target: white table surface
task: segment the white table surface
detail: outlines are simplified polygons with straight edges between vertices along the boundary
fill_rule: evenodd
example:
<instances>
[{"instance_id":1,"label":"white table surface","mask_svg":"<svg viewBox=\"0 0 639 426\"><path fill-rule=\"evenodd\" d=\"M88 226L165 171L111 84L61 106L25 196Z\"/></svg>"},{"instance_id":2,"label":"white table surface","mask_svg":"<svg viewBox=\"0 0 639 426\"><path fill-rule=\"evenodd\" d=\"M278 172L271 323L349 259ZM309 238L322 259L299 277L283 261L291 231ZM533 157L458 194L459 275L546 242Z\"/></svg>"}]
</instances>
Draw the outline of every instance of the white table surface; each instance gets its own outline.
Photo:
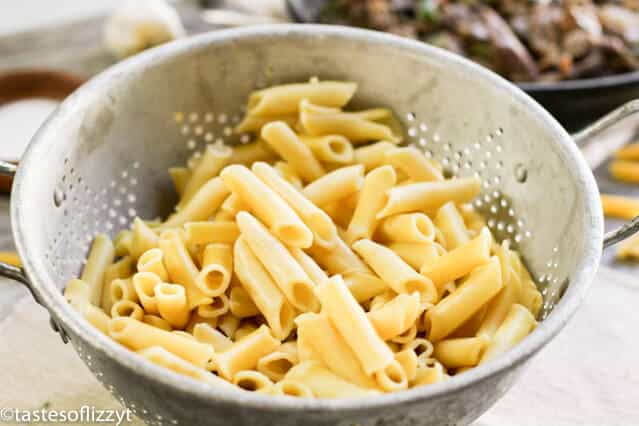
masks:
<instances>
[{"instance_id":1,"label":"white table surface","mask_svg":"<svg viewBox=\"0 0 639 426\"><path fill-rule=\"evenodd\" d=\"M639 323L639 274L632 277L603 267L584 305L563 332L536 357L521 379L506 396L476 422L476 426L537 425L639 425L639 369L636 361L639 356L639 341L636 330ZM117 402L103 389L76 355L70 345L63 345L49 327L47 317L43 310L27 297L25 291L17 285L2 280L0 289L0 407L38 408L47 403L53 408L76 408L88 404L101 408L118 407ZM0 35L100 13L122 0L24 0L13 2L0 0ZM0 196L0 248L11 248L7 216L9 200ZM2 129L4 135L12 129Z\"/></svg>"}]
</instances>

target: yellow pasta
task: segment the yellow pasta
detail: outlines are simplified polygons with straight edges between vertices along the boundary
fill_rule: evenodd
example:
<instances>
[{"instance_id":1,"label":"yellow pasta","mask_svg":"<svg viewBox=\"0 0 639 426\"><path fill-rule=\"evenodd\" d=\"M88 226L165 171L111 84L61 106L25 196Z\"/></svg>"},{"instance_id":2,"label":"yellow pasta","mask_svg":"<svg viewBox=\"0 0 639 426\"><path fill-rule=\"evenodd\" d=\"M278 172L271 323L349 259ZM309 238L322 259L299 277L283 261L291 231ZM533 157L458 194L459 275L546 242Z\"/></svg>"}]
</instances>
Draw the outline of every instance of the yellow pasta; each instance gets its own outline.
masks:
<instances>
[{"instance_id":1,"label":"yellow pasta","mask_svg":"<svg viewBox=\"0 0 639 426\"><path fill-rule=\"evenodd\" d=\"M319 160L325 162L341 164L348 164L352 162L354 157L353 148L349 140L341 135L312 136L304 135L300 135L299 137L302 142L309 147L314 156Z\"/></svg>"},{"instance_id":2,"label":"yellow pasta","mask_svg":"<svg viewBox=\"0 0 639 426\"><path fill-rule=\"evenodd\" d=\"M163 252L158 248L153 248L143 253L139 258L137 264L137 268L138 272L150 272L155 274L163 281L168 281L168 272L167 272L163 262Z\"/></svg>"},{"instance_id":3,"label":"yellow pasta","mask_svg":"<svg viewBox=\"0 0 639 426\"><path fill-rule=\"evenodd\" d=\"M247 371L241 371L235 374L232 383L245 391L253 392L268 393L274 385L268 377L259 372L246 370Z\"/></svg>"},{"instance_id":4,"label":"yellow pasta","mask_svg":"<svg viewBox=\"0 0 639 426\"><path fill-rule=\"evenodd\" d=\"M350 292L359 303L362 303L388 290L389 288L388 284L370 271L363 271L353 270L343 275L344 282Z\"/></svg>"},{"instance_id":5,"label":"yellow pasta","mask_svg":"<svg viewBox=\"0 0 639 426\"><path fill-rule=\"evenodd\" d=\"M187 240L189 244L197 244L204 245L214 243L233 244L239 235L239 229L234 222L220 221L205 221L203 222L189 222L184 225L186 242Z\"/></svg>"},{"instance_id":6,"label":"yellow pasta","mask_svg":"<svg viewBox=\"0 0 639 426\"><path fill-rule=\"evenodd\" d=\"M434 242L418 243L392 242L387 246L393 251L403 260L414 269L419 270L422 266L431 262L436 258L442 255L446 252L439 244Z\"/></svg>"},{"instance_id":7,"label":"yellow pasta","mask_svg":"<svg viewBox=\"0 0 639 426\"><path fill-rule=\"evenodd\" d=\"M434 211L450 201L457 203L461 203L468 202L475 198L480 192L480 181L475 178L460 178L451 180L413 183L401 186L394 187L387 192L387 200L382 210L377 215L378 220L379 219L396 214L421 211Z\"/></svg>"},{"instance_id":8,"label":"yellow pasta","mask_svg":"<svg viewBox=\"0 0 639 426\"><path fill-rule=\"evenodd\" d=\"M173 371L179 374L190 377L196 380L211 384L215 386L219 386L232 389L229 383L220 379L216 376L211 374L204 368L199 368L190 363L186 362L181 358L175 355L161 346L151 346L137 351L138 354L149 361Z\"/></svg>"},{"instance_id":9,"label":"yellow pasta","mask_svg":"<svg viewBox=\"0 0 639 426\"><path fill-rule=\"evenodd\" d=\"M133 285L139 300L147 313L156 314L158 313L157 306L157 301L155 297L155 287L163 281L155 274L148 272L137 272L132 278Z\"/></svg>"},{"instance_id":10,"label":"yellow pasta","mask_svg":"<svg viewBox=\"0 0 639 426\"><path fill-rule=\"evenodd\" d=\"M536 327L536 323L535 319L528 309L518 304L513 304L503 322L497 330L493 338L487 346L480 361L480 364L490 360L503 353L514 346L526 337Z\"/></svg>"},{"instance_id":11,"label":"yellow pasta","mask_svg":"<svg viewBox=\"0 0 639 426\"><path fill-rule=\"evenodd\" d=\"M359 165L363 165L366 172L383 165L387 164L386 154L396 148L396 145L390 142L384 141L379 142L359 147L354 150L354 161Z\"/></svg>"},{"instance_id":12,"label":"yellow pasta","mask_svg":"<svg viewBox=\"0 0 639 426\"><path fill-rule=\"evenodd\" d=\"M440 229L446 242L446 246L449 251L467 243L470 238L463 218L453 202L448 202L439 209L435 217L434 222L438 229Z\"/></svg>"},{"instance_id":13,"label":"yellow pasta","mask_svg":"<svg viewBox=\"0 0 639 426\"><path fill-rule=\"evenodd\" d=\"M428 216L422 213L408 213L388 217L381 222L376 237L383 241L391 241L409 243L432 243L435 238L435 226Z\"/></svg>"},{"instance_id":14,"label":"yellow pasta","mask_svg":"<svg viewBox=\"0 0 639 426\"><path fill-rule=\"evenodd\" d=\"M144 314L143 309L136 303L129 300L119 300L113 304L110 313L112 318L129 317L137 320L142 321Z\"/></svg>"},{"instance_id":15,"label":"yellow pasta","mask_svg":"<svg viewBox=\"0 0 639 426\"><path fill-rule=\"evenodd\" d=\"M375 373L375 378L380 388L387 392L393 392L408 388L408 381L406 373L400 363L394 358L385 368Z\"/></svg>"},{"instance_id":16,"label":"yellow pasta","mask_svg":"<svg viewBox=\"0 0 639 426\"><path fill-rule=\"evenodd\" d=\"M163 229L181 226L187 222L199 221L207 219L214 214L228 195L229 191L219 176L211 179L198 188L190 200L183 205L180 210L169 217L162 225Z\"/></svg>"},{"instance_id":17,"label":"yellow pasta","mask_svg":"<svg viewBox=\"0 0 639 426\"><path fill-rule=\"evenodd\" d=\"M182 197L185 188L191 176L191 171L186 167L170 167L169 170L169 174L173 183L175 190L179 197Z\"/></svg>"},{"instance_id":18,"label":"yellow pasta","mask_svg":"<svg viewBox=\"0 0 639 426\"><path fill-rule=\"evenodd\" d=\"M133 274L133 259L129 256L125 256L120 259L106 268L104 274L101 302L101 306L106 312L110 311L113 302L111 292L111 283L117 279L130 278ZM137 298L134 292L131 295L131 300L137 301Z\"/></svg>"},{"instance_id":19,"label":"yellow pasta","mask_svg":"<svg viewBox=\"0 0 639 426\"><path fill-rule=\"evenodd\" d=\"M418 363L418 359L416 354L414 350L410 349L404 349L400 351L395 353L395 360L400 364L403 369L407 379L409 383L415 379L417 372Z\"/></svg>"},{"instance_id":20,"label":"yellow pasta","mask_svg":"<svg viewBox=\"0 0 639 426\"><path fill-rule=\"evenodd\" d=\"M157 308L162 318L166 320L172 327L179 328L185 327L189 320L190 316L186 295L184 287L175 284L161 283L155 287L155 292Z\"/></svg>"},{"instance_id":21,"label":"yellow pasta","mask_svg":"<svg viewBox=\"0 0 639 426\"><path fill-rule=\"evenodd\" d=\"M343 199L360 190L364 181L363 174L365 169L360 165L355 165L338 169L323 176L307 185L302 192L310 201L319 206L325 206Z\"/></svg>"},{"instance_id":22,"label":"yellow pasta","mask_svg":"<svg viewBox=\"0 0 639 426\"><path fill-rule=\"evenodd\" d=\"M229 298L229 304L230 312L235 316L239 318L245 318L258 315L260 311L251 298L247 291L243 287L236 285L231 288Z\"/></svg>"},{"instance_id":23,"label":"yellow pasta","mask_svg":"<svg viewBox=\"0 0 639 426\"><path fill-rule=\"evenodd\" d=\"M633 236L619 245L617 252L617 258L621 260L639 259L639 236Z\"/></svg>"},{"instance_id":24,"label":"yellow pasta","mask_svg":"<svg viewBox=\"0 0 639 426\"><path fill-rule=\"evenodd\" d=\"M465 338L458 338L443 340L439 342L435 343L433 353L435 358L437 359L447 368L471 367L477 365L486 347L488 340L480 337L469 337Z\"/></svg>"},{"instance_id":25,"label":"yellow pasta","mask_svg":"<svg viewBox=\"0 0 639 426\"><path fill-rule=\"evenodd\" d=\"M254 369L257 365L260 358L272 352L279 346L280 342L272 337L267 326L261 326L251 334L236 342L226 350L214 356L214 362L217 368L218 373L225 379L230 380L238 371Z\"/></svg>"},{"instance_id":26,"label":"yellow pasta","mask_svg":"<svg viewBox=\"0 0 639 426\"><path fill-rule=\"evenodd\" d=\"M320 398L351 398L373 396L381 393L377 390L358 386L344 379L332 372L317 361L306 361L297 365L290 370L285 377L285 380L289 380L301 383L310 389L313 395Z\"/></svg>"},{"instance_id":27,"label":"yellow pasta","mask_svg":"<svg viewBox=\"0 0 639 426\"><path fill-rule=\"evenodd\" d=\"M243 321L234 334L234 341L238 341L249 335L253 332L258 329L258 325L254 321L249 320Z\"/></svg>"},{"instance_id":28,"label":"yellow pasta","mask_svg":"<svg viewBox=\"0 0 639 426\"><path fill-rule=\"evenodd\" d=\"M627 220L631 220L639 215L639 200L623 196L603 194L600 195L604 213L607 216L614 217Z\"/></svg>"},{"instance_id":29,"label":"yellow pasta","mask_svg":"<svg viewBox=\"0 0 639 426\"><path fill-rule=\"evenodd\" d=\"M275 382L282 380L288 371L299 362L297 355L286 351L281 351L279 349L271 353L260 358L257 364L257 370Z\"/></svg>"},{"instance_id":30,"label":"yellow pasta","mask_svg":"<svg viewBox=\"0 0 639 426\"><path fill-rule=\"evenodd\" d=\"M226 336L206 323L199 323L194 326L192 334L199 342L211 345L217 353L222 352L230 348L234 343Z\"/></svg>"},{"instance_id":31,"label":"yellow pasta","mask_svg":"<svg viewBox=\"0 0 639 426\"><path fill-rule=\"evenodd\" d=\"M385 152L385 162L402 171L414 182L427 181L439 181L443 180L443 176L440 170L433 165L425 156L424 153L413 147L405 147L399 148L395 147Z\"/></svg>"},{"instance_id":32,"label":"yellow pasta","mask_svg":"<svg viewBox=\"0 0 639 426\"><path fill-rule=\"evenodd\" d=\"M259 133L262 127L266 124L272 121L282 121L286 123L291 127L295 126L298 120L298 114L294 114L293 115L263 116L246 115L241 122L237 124L234 130L237 133L243 133L250 132Z\"/></svg>"},{"instance_id":33,"label":"yellow pasta","mask_svg":"<svg viewBox=\"0 0 639 426\"><path fill-rule=\"evenodd\" d=\"M122 256L128 256L131 252L131 248L133 240L133 232L130 230L121 230L116 236L113 241L115 252L115 257Z\"/></svg>"},{"instance_id":34,"label":"yellow pasta","mask_svg":"<svg viewBox=\"0 0 639 426\"><path fill-rule=\"evenodd\" d=\"M195 283L200 289L202 293L212 297L217 297L223 294L230 285L233 268L233 258L232 249L229 244L216 243L212 243L205 246L202 256L201 269L195 279Z\"/></svg>"},{"instance_id":35,"label":"yellow pasta","mask_svg":"<svg viewBox=\"0 0 639 426\"><path fill-rule=\"evenodd\" d=\"M380 337L384 340L389 340L403 333L409 329L414 325L421 311L420 306L420 298L418 293L414 293L410 295L406 294L399 294L393 299L377 309L372 311L367 314L368 319L372 323Z\"/></svg>"},{"instance_id":36,"label":"yellow pasta","mask_svg":"<svg viewBox=\"0 0 639 426\"><path fill-rule=\"evenodd\" d=\"M101 309L91 304L87 303L82 307L82 314L85 319L92 325L103 333L108 335L108 323L111 318Z\"/></svg>"},{"instance_id":37,"label":"yellow pasta","mask_svg":"<svg viewBox=\"0 0 639 426\"><path fill-rule=\"evenodd\" d=\"M218 296L212 298L212 302L208 304L202 304L197 307L197 314L205 318L215 318L220 317L228 313L230 309L229 300L227 294L222 294Z\"/></svg>"},{"instance_id":38,"label":"yellow pasta","mask_svg":"<svg viewBox=\"0 0 639 426\"><path fill-rule=\"evenodd\" d=\"M233 153L229 164L240 164L249 165L256 161L269 161L274 160L277 156L269 146L263 140L258 140L251 143L240 145L236 145L232 147Z\"/></svg>"},{"instance_id":39,"label":"yellow pasta","mask_svg":"<svg viewBox=\"0 0 639 426\"><path fill-rule=\"evenodd\" d=\"M292 185L297 189L300 190L304 187L301 179L297 172L285 161L277 161L272 167L278 172L280 176Z\"/></svg>"},{"instance_id":40,"label":"yellow pasta","mask_svg":"<svg viewBox=\"0 0 639 426\"><path fill-rule=\"evenodd\" d=\"M115 249L109 237L103 234L98 234L95 238L92 245L85 265L81 274L80 279L86 283L88 287L88 301L95 306L101 306L101 301L102 297L105 271L113 262L115 254Z\"/></svg>"},{"instance_id":41,"label":"yellow pasta","mask_svg":"<svg viewBox=\"0 0 639 426\"><path fill-rule=\"evenodd\" d=\"M373 170L366 175L362 189L352 218L346 231L347 239L351 243L363 238L370 239L378 224L377 215L384 205L386 200L385 195L386 191L392 188L396 182L396 175L394 169L390 166L382 166Z\"/></svg>"},{"instance_id":42,"label":"yellow pasta","mask_svg":"<svg viewBox=\"0 0 639 426\"><path fill-rule=\"evenodd\" d=\"M133 234L130 251L131 256L137 261L141 255L150 250L158 247L158 236L146 223L139 218L135 217L133 224Z\"/></svg>"},{"instance_id":43,"label":"yellow pasta","mask_svg":"<svg viewBox=\"0 0 639 426\"><path fill-rule=\"evenodd\" d=\"M125 279L117 278L119 279L112 280L109 286L109 299L111 302L111 306L116 303L122 300L128 300L135 303L139 301L138 295L136 291L133 283L132 278L123 278ZM103 306L104 310L107 308Z\"/></svg>"},{"instance_id":44,"label":"yellow pasta","mask_svg":"<svg viewBox=\"0 0 639 426\"><path fill-rule=\"evenodd\" d=\"M431 360L428 364L418 366L417 371L415 378L411 384L413 386L419 386L433 384L439 382L445 381L449 378L443 365L435 360Z\"/></svg>"},{"instance_id":45,"label":"yellow pasta","mask_svg":"<svg viewBox=\"0 0 639 426\"><path fill-rule=\"evenodd\" d=\"M151 314L144 314L142 321L147 324L167 331L172 331L172 326L164 319L159 316Z\"/></svg>"},{"instance_id":46,"label":"yellow pasta","mask_svg":"<svg viewBox=\"0 0 639 426\"><path fill-rule=\"evenodd\" d=\"M639 183L639 162L634 161L620 160L615 160L610 163L609 167L609 171L612 176L616 179L623 182L630 183Z\"/></svg>"},{"instance_id":47,"label":"yellow pasta","mask_svg":"<svg viewBox=\"0 0 639 426\"><path fill-rule=\"evenodd\" d=\"M190 177L184 188L180 201L177 205L176 209L181 210L193 197L203 185L211 179L218 175L221 170L230 162L232 154L232 149L222 145L215 145L211 144L206 147L197 167L194 168Z\"/></svg>"},{"instance_id":48,"label":"yellow pasta","mask_svg":"<svg viewBox=\"0 0 639 426\"><path fill-rule=\"evenodd\" d=\"M620 160L639 160L639 143L635 142L625 146L620 149L615 153L615 157Z\"/></svg>"},{"instance_id":49,"label":"yellow pasta","mask_svg":"<svg viewBox=\"0 0 639 426\"><path fill-rule=\"evenodd\" d=\"M226 185L246 203L250 206L252 212L270 229L272 233L286 243L294 247L307 248L313 243L313 233L300 218L290 205L285 202L279 195L244 166L232 165L224 169L221 175Z\"/></svg>"},{"instance_id":50,"label":"yellow pasta","mask_svg":"<svg viewBox=\"0 0 639 426\"><path fill-rule=\"evenodd\" d=\"M314 395L310 388L304 384L298 381L289 379L285 379L278 382L274 385L274 395L286 396L295 397L300 397L313 398Z\"/></svg>"}]
</instances>

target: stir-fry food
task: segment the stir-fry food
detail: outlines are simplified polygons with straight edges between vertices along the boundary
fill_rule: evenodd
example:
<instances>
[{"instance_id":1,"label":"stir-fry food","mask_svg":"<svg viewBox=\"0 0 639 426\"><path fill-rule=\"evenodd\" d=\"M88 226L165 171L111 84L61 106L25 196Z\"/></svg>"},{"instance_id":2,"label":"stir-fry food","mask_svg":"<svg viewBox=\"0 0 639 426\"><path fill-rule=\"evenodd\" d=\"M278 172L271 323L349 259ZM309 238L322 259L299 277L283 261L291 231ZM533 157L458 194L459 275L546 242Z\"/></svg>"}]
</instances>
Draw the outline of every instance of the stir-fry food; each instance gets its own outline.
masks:
<instances>
[{"instance_id":1,"label":"stir-fry food","mask_svg":"<svg viewBox=\"0 0 639 426\"><path fill-rule=\"evenodd\" d=\"M538 0L467 0L463 1L441 0L331 0L322 15L321 20L326 23L358 26L388 32L423 41L463 55L515 81L554 81L594 77L639 70L639 0Z\"/></svg>"}]
</instances>

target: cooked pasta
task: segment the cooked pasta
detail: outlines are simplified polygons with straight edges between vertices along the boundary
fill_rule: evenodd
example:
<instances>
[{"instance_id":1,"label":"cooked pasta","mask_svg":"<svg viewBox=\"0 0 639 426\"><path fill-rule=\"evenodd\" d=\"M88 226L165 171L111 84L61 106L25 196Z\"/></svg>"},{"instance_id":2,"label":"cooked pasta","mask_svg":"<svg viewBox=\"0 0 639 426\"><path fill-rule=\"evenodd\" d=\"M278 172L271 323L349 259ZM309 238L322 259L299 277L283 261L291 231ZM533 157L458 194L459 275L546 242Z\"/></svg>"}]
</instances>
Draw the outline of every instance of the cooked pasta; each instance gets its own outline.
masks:
<instances>
[{"instance_id":1,"label":"cooked pasta","mask_svg":"<svg viewBox=\"0 0 639 426\"><path fill-rule=\"evenodd\" d=\"M479 177L448 178L442 167L415 147L397 145L404 133L390 110L383 107L351 112L347 106L357 87L355 83L312 80L308 82L261 89L250 96L245 115L233 130L243 143L229 147L217 142L190 157L183 167L171 167L169 173L179 200L173 212L164 220L135 218L130 228L110 236L96 235L80 278L69 281L63 295L77 313L97 329L149 362L212 386L284 397L337 398L367 397L445 381L506 352L533 331L544 300L522 258L508 243L495 240L482 216L472 207L483 186ZM605 214L628 218L639 211L631 199L602 195ZM629 181L634 174L635 147L621 152L610 170ZM637 238L620 246L624 256L639 258ZM245 142L245 131L253 134L253 142Z\"/></svg>"}]
</instances>

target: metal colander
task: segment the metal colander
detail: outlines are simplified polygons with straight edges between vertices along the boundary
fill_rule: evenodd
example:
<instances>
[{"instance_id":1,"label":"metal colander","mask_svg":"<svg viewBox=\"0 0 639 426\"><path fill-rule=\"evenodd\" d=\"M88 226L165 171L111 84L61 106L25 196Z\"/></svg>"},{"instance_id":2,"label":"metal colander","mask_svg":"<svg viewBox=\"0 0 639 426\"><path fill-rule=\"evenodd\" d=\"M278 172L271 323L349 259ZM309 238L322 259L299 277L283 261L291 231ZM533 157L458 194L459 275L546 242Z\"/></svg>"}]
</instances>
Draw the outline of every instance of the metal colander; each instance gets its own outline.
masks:
<instances>
[{"instance_id":1,"label":"metal colander","mask_svg":"<svg viewBox=\"0 0 639 426\"><path fill-rule=\"evenodd\" d=\"M523 364L560 330L579 304L598 266L603 239L603 221L596 184L588 167L568 134L537 104L508 82L468 61L432 47L380 33L335 27L285 25L216 32L167 45L127 60L92 80L64 102L37 134L24 157L14 183L11 208L14 237L27 274L4 265L1 272L29 284L36 299L46 307L63 338L69 339L82 359L101 382L121 402L150 424L279 425L436 425L469 423L497 400L513 382ZM364 400L305 400L282 398L216 389L148 363L91 327L65 302L61 291L66 282L79 274L93 236L100 231L112 236L129 225L134 217L150 218L165 216L176 202L167 168L184 164L189 156L216 141L230 144L245 143L248 138L233 134L232 127L239 120L248 95L254 89L287 82L307 81L310 76L360 83L352 108L384 105L393 109L406 128L406 141L441 163L449 176L480 176L484 187L474 204L499 240L509 239L520 252L542 288L544 303L541 324L525 341L507 354L447 382ZM583 140L600 129L596 127L579 136Z\"/></svg>"}]
</instances>

